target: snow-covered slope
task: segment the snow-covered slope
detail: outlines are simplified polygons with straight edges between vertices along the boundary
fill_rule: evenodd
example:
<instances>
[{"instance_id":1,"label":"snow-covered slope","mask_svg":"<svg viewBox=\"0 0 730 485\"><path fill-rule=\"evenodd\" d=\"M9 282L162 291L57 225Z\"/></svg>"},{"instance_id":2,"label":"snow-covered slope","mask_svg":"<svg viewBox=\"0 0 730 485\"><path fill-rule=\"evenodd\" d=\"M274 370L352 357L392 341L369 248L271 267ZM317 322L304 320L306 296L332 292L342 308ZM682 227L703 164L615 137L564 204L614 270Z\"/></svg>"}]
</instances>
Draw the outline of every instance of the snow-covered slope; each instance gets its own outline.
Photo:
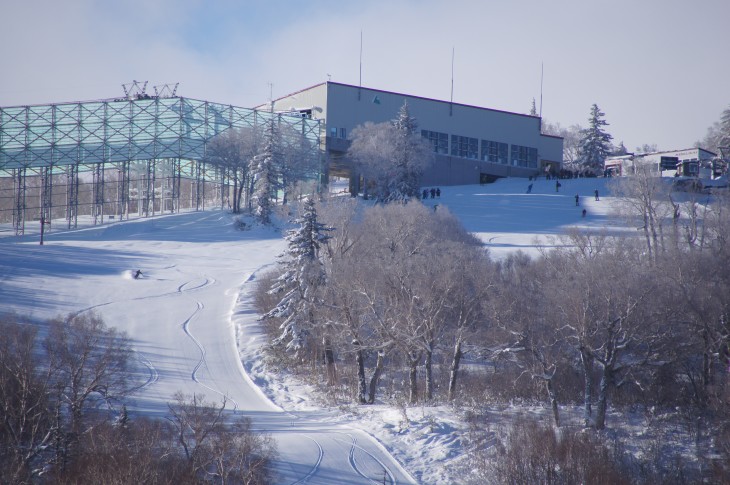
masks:
<instances>
[{"instance_id":1,"label":"snow-covered slope","mask_svg":"<svg viewBox=\"0 0 730 485\"><path fill-rule=\"evenodd\" d=\"M129 333L137 355L141 388L130 410L158 417L167 414L167 405L176 391L205 394L207 400L227 399L230 411L251 416L257 429L269 432L276 439L280 455L276 463L279 483L337 484L383 482L411 483L415 481L380 443L361 430L342 423L336 414L295 407L286 411L270 401L244 370L237 347L247 366L253 366L262 337L249 297L257 272L274 263L276 255L285 248L280 232L265 228L235 231L230 214L214 210L123 222L72 231L52 230L41 247L37 236L0 237L0 302L3 310L31 316L37 322L60 315L95 310L109 324ZM486 186L443 187L440 198L425 200L425 204L445 206L462 219L467 229L477 234L497 257L515 249L531 251L571 226L610 227L611 200L602 179L563 180L557 193L554 181L535 180L530 195L526 193L529 182L523 179L506 179ZM402 460L422 460L430 465L412 463L423 480L425 470L437 468L440 455L458 453L452 438L416 453L396 452ZM424 444L401 442L395 437L383 442L391 449ZM142 270L140 279L131 278L133 270ZM581 207L575 206L575 194L579 194ZM602 200L593 200L596 188ZM367 418L357 426L367 428ZM291 395L282 404L292 403Z\"/></svg>"}]
</instances>

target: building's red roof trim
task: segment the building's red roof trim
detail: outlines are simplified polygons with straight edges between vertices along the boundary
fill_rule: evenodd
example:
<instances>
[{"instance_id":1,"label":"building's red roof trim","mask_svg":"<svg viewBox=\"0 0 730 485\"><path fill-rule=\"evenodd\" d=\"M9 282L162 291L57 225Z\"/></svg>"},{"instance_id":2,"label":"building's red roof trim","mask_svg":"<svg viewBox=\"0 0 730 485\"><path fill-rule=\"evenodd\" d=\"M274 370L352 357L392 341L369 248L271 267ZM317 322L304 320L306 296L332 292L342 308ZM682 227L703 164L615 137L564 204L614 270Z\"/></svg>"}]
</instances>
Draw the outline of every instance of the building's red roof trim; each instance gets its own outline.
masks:
<instances>
[{"instance_id":1,"label":"building's red roof trim","mask_svg":"<svg viewBox=\"0 0 730 485\"><path fill-rule=\"evenodd\" d=\"M564 140L564 137L559 136L557 135L553 135L549 134L541 133L541 136L546 137L558 139Z\"/></svg>"},{"instance_id":2,"label":"building's red roof trim","mask_svg":"<svg viewBox=\"0 0 730 485\"><path fill-rule=\"evenodd\" d=\"M525 117L540 120L540 117L519 113L465 104L446 101L437 99L402 93L371 88L367 87L335 82L331 81L326 81L297 91L275 99L274 102L287 98L323 85L331 84L356 89L362 89L374 92L412 98L441 103L470 108L490 111L507 114Z\"/></svg>"},{"instance_id":3,"label":"building's red roof trim","mask_svg":"<svg viewBox=\"0 0 730 485\"><path fill-rule=\"evenodd\" d=\"M329 84L338 85L358 89L358 88L381 93L407 97L424 100L464 107L490 111L526 117L538 120L540 119L540 117L519 113L483 107L478 106L452 102L448 101L408 94L365 87L358 86L342 83L328 81Z\"/></svg>"}]
</instances>

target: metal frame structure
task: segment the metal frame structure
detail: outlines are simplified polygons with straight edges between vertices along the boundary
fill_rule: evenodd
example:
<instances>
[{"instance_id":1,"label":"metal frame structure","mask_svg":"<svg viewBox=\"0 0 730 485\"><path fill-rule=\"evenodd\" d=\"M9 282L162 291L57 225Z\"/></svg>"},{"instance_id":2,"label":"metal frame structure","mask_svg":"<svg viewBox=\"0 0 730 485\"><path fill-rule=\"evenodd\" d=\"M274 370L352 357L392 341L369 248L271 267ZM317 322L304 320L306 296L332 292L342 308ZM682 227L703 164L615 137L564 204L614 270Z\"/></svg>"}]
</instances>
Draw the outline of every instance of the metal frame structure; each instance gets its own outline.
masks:
<instances>
[{"instance_id":1,"label":"metal frame structure","mask_svg":"<svg viewBox=\"0 0 730 485\"><path fill-rule=\"evenodd\" d=\"M313 157L318 161L319 173L311 173L311 179L318 179L323 171L320 144L321 121L285 113L275 113L180 97L148 96L143 90L121 99L15 107L0 107L0 182L12 180L12 217L15 234L23 234L28 218L53 219L54 207L65 206L65 217L69 228L76 227L81 205L90 205L89 215L95 225L111 217L126 218L134 208L143 217L161 212L181 210L182 180L190 180L190 206L196 210L205 209L207 184L211 203L224 200L228 182L226 169L207 156L208 142L229 128L258 127L273 121L292 127L289 133L302 134L310 143ZM29 183L40 196L36 207L28 203ZM65 196L61 198L57 188L65 185ZM83 192L90 183L89 194Z\"/></svg>"}]
</instances>

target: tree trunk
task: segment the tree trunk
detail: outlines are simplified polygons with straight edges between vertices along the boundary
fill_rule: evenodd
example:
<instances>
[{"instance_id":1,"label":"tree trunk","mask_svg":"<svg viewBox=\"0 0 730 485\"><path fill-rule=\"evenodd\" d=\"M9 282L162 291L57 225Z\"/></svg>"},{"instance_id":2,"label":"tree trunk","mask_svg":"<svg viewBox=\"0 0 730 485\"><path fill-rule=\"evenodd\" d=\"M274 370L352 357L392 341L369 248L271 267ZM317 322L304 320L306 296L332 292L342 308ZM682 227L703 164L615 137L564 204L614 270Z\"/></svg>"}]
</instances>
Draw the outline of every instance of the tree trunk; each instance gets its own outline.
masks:
<instances>
[{"instance_id":1,"label":"tree trunk","mask_svg":"<svg viewBox=\"0 0 730 485\"><path fill-rule=\"evenodd\" d=\"M553 384L552 379L545 379L546 389L549 397L550 403L555 425L558 429L560 426L560 420L558 402Z\"/></svg>"},{"instance_id":2,"label":"tree trunk","mask_svg":"<svg viewBox=\"0 0 730 485\"><path fill-rule=\"evenodd\" d=\"M432 341L429 345L428 351L426 352L425 363L425 369L426 391L426 400L428 401L432 400L433 396L433 382L432 369L433 345Z\"/></svg>"},{"instance_id":3,"label":"tree trunk","mask_svg":"<svg viewBox=\"0 0 730 485\"><path fill-rule=\"evenodd\" d=\"M233 185L233 192L232 209L233 213L238 213L239 211L238 201L239 197L238 172L235 168L233 171L234 176Z\"/></svg>"},{"instance_id":4,"label":"tree trunk","mask_svg":"<svg viewBox=\"0 0 730 485\"><path fill-rule=\"evenodd\" d=\"M366 404L367 385L365 373L364 358L363 352L361 347L359 341L355 340L353 344L356 348L356 364L357 368L358 390L358 402L361 404Z\"/></svg>"},{"instance_id":5,"label":"tree trunk","mask_svg":"<svg viewBox=\"0 0 730 485\"><path fill-rule=\"evenodd\" d=\"M709 336L709 332L706 327L702 332L703 344L704 348L703 355L702 371L703 385L703 391L706 391L709 386L713 384L713 356L711 340Z\"/></svg>"},{"instance_id":6,"label":"tree trunk","mask_svg":"<svg viewBox=\"0 0 730 485\"><path fill-rule=\"evenodd\" d=\"M324 357L326 366L327 380L328 385L331 386L335 385L336 381L336 372L335 368L334 355L330 339L326 337L323 339L324 353Z\"/></svg>"},{"instance_id":7,"label":"tree trunk","mask_svg":"<svg viewBox=\"0 0 730 485\"><path fill-rule=\"evenodd\" d=\"M241 212L241 203L243 194L245 189L246 179L246 178L242 172L240 179L238 187L238 191L236 199L236 208L238 212Z\"/></svg>"},{"instance_id":8,"label":"tree trunk","mask_svg":"<svg viewBox=\"0 0 730 485\"><path fill-rule=\"evenodd\" d=\"M462 356L461 345L462 344L460 339L458 339L455 346L453 358L450 371L448 394L448 400L450 401L455 398L455 394L457 378L460 362Z\"/></svg>"},{"instance_id":9,"label":"tree trunk","mask_svg":"<svg viewBox=\"0 0 730 485\"><path fill-rule=\"evenodd\" d=\"M612 378L612 372L610 368L604 367L599 386L599 392L597 406L597 410L595 422L595 427L597 430L601 430L605 428L605 421L607 406L608 389Z\"/></svg>"},{"instance_id":10,"label":"tree trunk","mask_svg":"<svg viewBox=\"0 0 730 485\"><path fill-rule=\"evenodd\" d=\"M408 352L409 372L409 400L410 404L416 404L418 395L417 370L418 363L420 359L420 355L416 355L412 352Z\"/></svg>"},{"instance_id":11,"label":"tree trunk","mask_svg":"<svg viewBox=\"0 0 730 485\"><path fill-rule=\"evenodd\" d=\"M382 373L384 360L384 353L380 351L377 356L376 366L370 381L369 391L368 398L368 403L373 404L375 400L376 391L379 380Z\"/></svg>"},{"instance_id":12,"label":"tree trunk","mask_svg":"<svg viewBox=\"0 0 730 485\"><path fill-rule=\"evenodd\" d=\"M587 428L591 425L592 409L593 370L593 357L590 352L585 348L583 347L580 349L584 375L584 424Z\"/></svg>"}]
</instances>

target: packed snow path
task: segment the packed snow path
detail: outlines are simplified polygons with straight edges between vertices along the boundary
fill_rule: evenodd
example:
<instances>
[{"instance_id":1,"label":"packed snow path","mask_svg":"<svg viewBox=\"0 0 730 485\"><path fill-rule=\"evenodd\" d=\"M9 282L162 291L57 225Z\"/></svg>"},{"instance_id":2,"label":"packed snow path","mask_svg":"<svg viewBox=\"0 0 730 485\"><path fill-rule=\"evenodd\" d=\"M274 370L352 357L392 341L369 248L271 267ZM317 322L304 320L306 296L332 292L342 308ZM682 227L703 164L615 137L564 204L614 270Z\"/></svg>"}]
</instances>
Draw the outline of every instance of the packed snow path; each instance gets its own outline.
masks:
<instances>
[{"instance_id":1,"label":"packed snow path","mask_svg":"<svg viewBox=\"0 0 730 485\"><path fill-rule=\"evenodd\" d=\"M270 402L244 372L235 340L256 344L256 315L250 305L251 282L260 268L270 265L285 245L279 233L264 228L243 232L233 230L230 216L214 210L126 222L74 231L54 231L46 235L44 247L33 236L0 239L0 300L3 310L31 316L36 322L63 315L94 311L101 315L106 323L128 333L138 359L138 389L130 409L149 416L164 416L175 392L204 394L207 401L219 402L225 397L231 413L252 417L255 429L269 433L276 441L279 453L275 463L276 483L303 484L415 483L382 446L364 432L339 425L328 414L286 413ZM131 277L136 269L143 271L138 279Z\"/></svg>"}]
</instances>

